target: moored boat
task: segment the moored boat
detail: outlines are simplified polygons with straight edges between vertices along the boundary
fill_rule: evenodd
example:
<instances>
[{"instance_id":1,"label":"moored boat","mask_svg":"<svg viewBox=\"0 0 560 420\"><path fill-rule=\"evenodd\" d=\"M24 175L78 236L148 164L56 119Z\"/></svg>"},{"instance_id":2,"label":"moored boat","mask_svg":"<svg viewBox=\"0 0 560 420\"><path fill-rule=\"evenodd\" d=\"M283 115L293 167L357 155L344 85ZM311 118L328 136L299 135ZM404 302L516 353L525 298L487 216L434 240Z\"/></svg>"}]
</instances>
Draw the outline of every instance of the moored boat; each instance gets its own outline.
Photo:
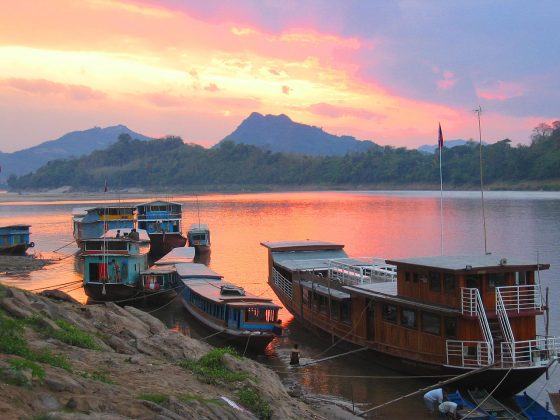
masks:
<instances>
[{"instance_id":1,"label":"moored boat","mask_svg":"<svg viewBox=\"0 0 560 420\"><path fill-rule=\"evenodd\" d=\"M150 237L150 253L153 258L157 259L171 251L172 249L185 246L187 240L182 234L182 205L179 203L157 200L136 205L138 229L145 229Z\"/></svg>"},{"instance_id":2,"label":"moored boat","mask_svg":"<svg viewBox=\"0 0 560 420\"><path fill-rule=\"evenodd\" d=\"M182 247L178 248L175 248L161 258L154 262L154 265L173 265L185 263L193 263L195 256L195 252L194 248L190 247Z\"/></svg>"},{"instance_id":3,"label":"moored boat","mask_svg":"<svg viewBox=\"0 0 560 420\"><path fill-rule=\"evenodd\" d=\"M518 406L522 411L523 415L530 420L559 420L560 417L552 413L546 408L541 405L535 400L531 397L525 392L522 394L514 396L515 401Z\"/></svg>"},{"instance_id":4,"label":"moored boat","mask_svg":"<svg viewBox=\"0 0 560 420\"><path fill-rule=\"evenodd\" d=\"M469 395L478 406L497 420L524 420L523 416L515 412L495 398L484 389L476 389L472 390L469 390Z\"/></svg>"},{"instance_id":5,"label":"moored boat","mask_svg":"<svg viewBox=\"0 0 560 420\"><path fill-rule=\"evenodd\" d=\"M369 258L348 258L343 245L317 241L263 242L269 253L269 284L286 308L305 326L339 338L342 342L354 347L365 347L375 352L375 360L396 370L415 375L456 376L471 372L456 384L466 388L481 387L492 389L498 385L497 392L511 395L524 389L544 373L549 363L556 358L560 350L560 339L556 337L539 337L536 332L536 317L545 313L536 270L548 269L549 265L496 257L492 255L458 257L448 256L413 258L388 261Z\"/></svg>"},{"instance_id":6,"label":"moored boat","mask_svg":"<svg viewBox=\"0 0 560 420\"><path fill-rule=\"evenodd\" d=\"M235 344L249 347L256 351L262 352L275 337L282 334L282 329L278 319L279 306L273 303L271 299L259 297L248 293L242 288L223 281L221 276L201 264L179 264L177 269L185 285L182 294L183 304L189 313L208 328L218 333Z\"/></svg>"},{"instance_id":7,"label":"moored boat","mask_svg":"<svg viewBox=\"0 0 560 420\"><path fill-rule=\"evenodd\" d=\"M82 240L98 238L103 235L106 231L113 229L131 229L135 227L134 207L117 205L108 205L104 206L83 208L76 208L72 210L73 224L73 236L78 246L80 247Z\"/></svg>"},{"instance_id":8,"label":"moored boat","mask_svg":"<svg viewBox=\"0 0 560 420\"><path fill-rule=\"evenodd\" d=\"M123 301L130 300L142 296L142 288L140 284L140 273L147 268L147 249L143 248L141 242L127 237L104 237L100 238L82 240L82 254L84 258L83 273L83 281L84 291L91 301Z\"/></svg>"},{"instance_id":9,"label":"moored boat","mask_svg":"<svg viewBox=\"0 0 560 420\"><path fill-rule=\"evenodd\" d=\"M461 409L457 408L456 417L460 419L465 419L494 420L492 416L474 404L469 400L463 397L459 390L448 393L447 396L448 400L464 407Z\"/></svg>"},{"instance_id":10,"label":"moored boat","mask_svg":"<svg viewBox=\"0 0 560 420\"><path fill-rule=\"evenodd\" d=\"M197 252L207 252L210 248L210 231L208 225L204 224L197 223L191 224L188 230L187 237L189 246L195 248Z\"/></svg>"},{"instance_id":11,"label":"moored boat","mask_svg":"<svg viewBox=\"0 0 560 420\"><path fill-rule=\"evenodd\" d=\"M20 255L25 253L28 248L32 248L35 244L30 241L30 225L20 224L12 225L0 227L0 254Z\"/></svg>"},{"instance_id":12,"label":"moored boat","mask_svg":"<svg viewBox=\"0 0 560 420\"><path fill-rule=\"evenodd\" d=\"M155 265L140 272L141 280L140 284L142 289L143 297L148 299L153 302L160 302L174 298L179 294L184 285L179 276L176 267L173 265Z\"/></svg>"}]
</instances>

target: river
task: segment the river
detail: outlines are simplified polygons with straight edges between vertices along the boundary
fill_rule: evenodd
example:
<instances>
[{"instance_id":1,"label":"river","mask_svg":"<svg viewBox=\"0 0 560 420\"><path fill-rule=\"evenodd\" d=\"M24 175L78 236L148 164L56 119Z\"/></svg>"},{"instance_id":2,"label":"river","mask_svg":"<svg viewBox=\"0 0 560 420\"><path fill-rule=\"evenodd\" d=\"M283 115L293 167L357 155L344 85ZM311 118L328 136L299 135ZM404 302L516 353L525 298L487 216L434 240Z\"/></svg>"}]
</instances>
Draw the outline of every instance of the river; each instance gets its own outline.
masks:
<instances>
[{"instance_id":1,"label":"river","mask_svg":"<svg viewBox=\"0 0 560 420\"><path fill-rule=\"evenodd\" d=\"M480 192L443 192L443 218L440 217L440 192L376 192L350 191L346 192L303 192L189 196L140 196L119 201L137 203L157 198L183 203L183 231L193 222L208 223L213 237L209 266L228 280L244 287L252 293L277 299L267 284L267 252L259 243L268 241L314 239L344 243L348 255L398 258L441 254L441 225L443 225L443 254L450 255L483 254L485 245ZM430 380L408 378L379 366L357 355L341 357L298 370L290 369L288 363L290 348L295 341L300 345L302 361L325 357L324 351L329 345L301 328L286 310L282 310L281 317L290 335L271 344L265 356L252 356L279 372L287 382L299 383L311 392L335 396L364 410L428 385ZM501 257L520 257L550 264L552 269L541 272L541 285L550 289L550 334L560 336L560 287L557 282L560 272L560 192L485 192L486 250ZM29 274L0 278L3 283L27 289L34 289L81 279L79 260L74 254L78 249L72 241L71 208L118 201L111 195L105 200L54 198L48 201L22 196L15 202L0 193L0 224L31 223L32 239L37 246L30 252L58 261L44 269ZM198 337L205 334L185 313L179 302L175 302L153 313L170 327ZM375 418L422 418L425 412L421 397L413 397L376 411ZM560 370L552 370L550 381L542 377L527 389L528 393L542 402L548 401L547 391L557 392L560 387ZM79 287L69 293L79 300L85 302L83 290ZM537 328L544 334L544 322L542 318Z\"/></svg>"}]
</instances>

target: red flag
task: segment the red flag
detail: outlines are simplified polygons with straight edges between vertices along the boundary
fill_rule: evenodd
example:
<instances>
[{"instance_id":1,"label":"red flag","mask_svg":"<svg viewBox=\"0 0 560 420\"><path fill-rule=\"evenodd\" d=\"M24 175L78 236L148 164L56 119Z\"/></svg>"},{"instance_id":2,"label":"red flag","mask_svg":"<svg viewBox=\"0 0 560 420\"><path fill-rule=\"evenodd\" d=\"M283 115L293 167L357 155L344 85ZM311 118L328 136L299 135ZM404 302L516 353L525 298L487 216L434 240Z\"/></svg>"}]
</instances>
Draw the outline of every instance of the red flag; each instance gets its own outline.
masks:
<instances>
[{"instance_id":1,"label":"red flag","mask_svg":"<svg viewBox=\"0 0 560 420\"><path fill-rule=\"evenodd\" d=\"M443 136L441 126L441 124L439 124L438 141L438 148L441 149L443 148Z\"/></svg>"}]
</instances>

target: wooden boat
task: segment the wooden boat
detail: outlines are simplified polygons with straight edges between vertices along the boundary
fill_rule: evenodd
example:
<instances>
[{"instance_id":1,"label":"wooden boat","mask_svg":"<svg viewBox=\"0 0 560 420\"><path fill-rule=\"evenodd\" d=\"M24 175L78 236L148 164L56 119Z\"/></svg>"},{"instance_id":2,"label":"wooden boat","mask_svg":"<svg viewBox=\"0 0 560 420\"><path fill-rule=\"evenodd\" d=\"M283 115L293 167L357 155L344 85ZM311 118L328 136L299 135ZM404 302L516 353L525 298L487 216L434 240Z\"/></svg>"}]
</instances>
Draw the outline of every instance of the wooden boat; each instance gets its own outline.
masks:
<instances>
[{"instance_id":1,"label":"wooden boat","mask_svg":"<svg viewBox=\"0 0 560 420\"><path fill-rule=\"evenodd\" d=\"M464 407L457 410L456 417L460 419L465 419L494 420L494 417L478 407L469 400L463 397L459 390L448 394L447 395L448 400Z\"/></svg>"},{"instance_id":2,"label":"wooden boat","mask_svg":"<svg viewBox=\"0 0 560 420\"><path fill-rule=\"evenodd\" d=\"M98 238L103 235L106 231L113 229L131 229L135 227L134 207L115 205L83 208L76 208L72 210L73 222L73 235L78 247L83 240Z\"/></svg>"},{"instance_id":3,"label":"wooden boat","mask_svg":"<svg viewBox=\"0 0 560 420\"><path fill-rule=\"evenodd\" d=\"M184 285L179 276L176 267L173 265L155 265L140 272L143 297L153 302L160 302L174 298L180 293Z\"/></svg>"},{"instance_id":4,"label":"wooden boat","mask_svg":"<svg viewBox=\"0 0 560 420\"><path fill-rule=\"evenodd\" d=\"M517 395L514 397L515 401L518 406L522 411L523 415L530 420L559 420L560 418L559 416L553 414L546 408L541 405L535 400L529 396L525 391L523 394Z\"/></svg>"},{"instance_id":5,"label":"wooden boat","mask_svg":"<svg viewBox=\"0 0 560 420\"><path fill-rule=\"evenodd\" d=\"M491 389L500 384L497 392L512 395L524 389L541 375L560 351L560 338L536 336L536 317L544 314L539 283L535 271L549 268L549 264L540 264L490 255L457 257L447 256L402 259L388 261L370 258L348 258L343 245L318 241L262 242L268 250L269 270L268 283L286 308L305 326L339 339L349 347L366 347L375 352L375 360L396 370L415 375L431 375L440 376L470 374L462 378L458 386L466 388L483 387ZM505 373L509 377L502 382Z\"/></svg>"},{"instance_id":6,"label":"wooden boat","mask_svg":"<svg viewBox=\"0 0 560 420\"><path fill-rule=\"evenodd\" d=\"M155 262L154 265L173 265L185 263L193 263L195 256L195 252L194 248L190 247L182 247L178 248L175 248L167 254Z\"/></svg>"},{"instance_id":7,"label":"wooden boat","mask_svg":"<svg viewBox=\"0 0 560 420\"><path fill-rule=\"evenodd\" d=\"M176 247L184 247L186 243L186 239L182 234L182 205L179 203L159 200L149 202L136 205L138 228L146 230L149 234L151 243L150 250L151 257L156 259L166 254Z\"/></svg>"},{"instance_id":8,"label":"wooden boat","mask_svg":"<svg viewBox=\"0 0 560 420\"><path fill-rule=\"evenodd\" d=\"M247 346L256 351L263 351L274 338L282 334L282 329L278 319L278 311L280 307L272 302L271 299L259 297L248 293L242 288L222 280L221 276L201 264L179 264L177 269L185 285L182 294L182 300L187 311L208 328L213 331L218 332L233 343L243 347Z\"/></svg>"},{"instance_id":9,"label":"wooden boat","mask_svg":"<svg viewBox=\"0 0 560 420\"><path fill-rule=\"evenodd\" d=\"M142 296L142 289L140 285L140 273L148 268L147 259L147 248L142 246L142 242L126 237L104 237L92 239L82 240L82 254L84 258L83 275L83 281L84 291L91 301L125 301L134 299Z\"/></svg>"},{"instance_id":10,"label":"wooden boat","mask_svg":"<svg viewBox=\"0 0 560 420\"><path fill-rule=\"evenodd\" d=\"M30 225L18 224L16 225L11 225L0 227L0 254L23 255L27 249L35 246L34 242L30 242Z\"/></svg>"},{"instance_id":11,"label":"wooden boat","mask_svg":"<svg viewBox=\"0 0 560 420\"><path fill-rule=\"evenodd\" d=\"M477 405L497 420L507 419L512 420L524 420L523 416L515 412L496 399L485 390L483 389L468 390L470 396Z\"/></svg>"},{"instance_id":12,"label":"wooden boat","mask_svg":"<svg viewBox=\"0 0 560 420\"><path fill-rule=\"evenodd\" d=\"M188 230L187 237L189 246L194 247L197 252L204 252L210 250L210 232L208 226L205 224L195 223L197 224L191 224Z\"/></svg>"}]
</instances>

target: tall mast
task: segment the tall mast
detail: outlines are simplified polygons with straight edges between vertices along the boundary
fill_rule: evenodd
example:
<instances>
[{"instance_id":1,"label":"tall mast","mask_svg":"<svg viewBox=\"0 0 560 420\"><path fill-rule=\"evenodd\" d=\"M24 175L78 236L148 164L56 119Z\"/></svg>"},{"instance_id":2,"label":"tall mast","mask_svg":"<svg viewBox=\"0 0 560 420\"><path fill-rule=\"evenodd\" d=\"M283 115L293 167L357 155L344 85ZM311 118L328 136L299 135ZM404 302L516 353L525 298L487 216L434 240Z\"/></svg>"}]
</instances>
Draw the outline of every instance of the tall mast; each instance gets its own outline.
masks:
<instances>
[{"instance_id":1,"label":"tall mast","mask_svg":"<svg viewBox=\"0 0 560 420\"><path fill-rule=\"evenodd\" d=\"M473 111L477 113L478 120L479 136L479 155L480 177L481 204L482 208L483 229L484 243L484 248L485 254L488 254L487 245L486 219L485 216L484 193L483 176L482 146L481 125L481 118L480 118L482 110L480 106Z\"/></svg>"}]
</instances>

